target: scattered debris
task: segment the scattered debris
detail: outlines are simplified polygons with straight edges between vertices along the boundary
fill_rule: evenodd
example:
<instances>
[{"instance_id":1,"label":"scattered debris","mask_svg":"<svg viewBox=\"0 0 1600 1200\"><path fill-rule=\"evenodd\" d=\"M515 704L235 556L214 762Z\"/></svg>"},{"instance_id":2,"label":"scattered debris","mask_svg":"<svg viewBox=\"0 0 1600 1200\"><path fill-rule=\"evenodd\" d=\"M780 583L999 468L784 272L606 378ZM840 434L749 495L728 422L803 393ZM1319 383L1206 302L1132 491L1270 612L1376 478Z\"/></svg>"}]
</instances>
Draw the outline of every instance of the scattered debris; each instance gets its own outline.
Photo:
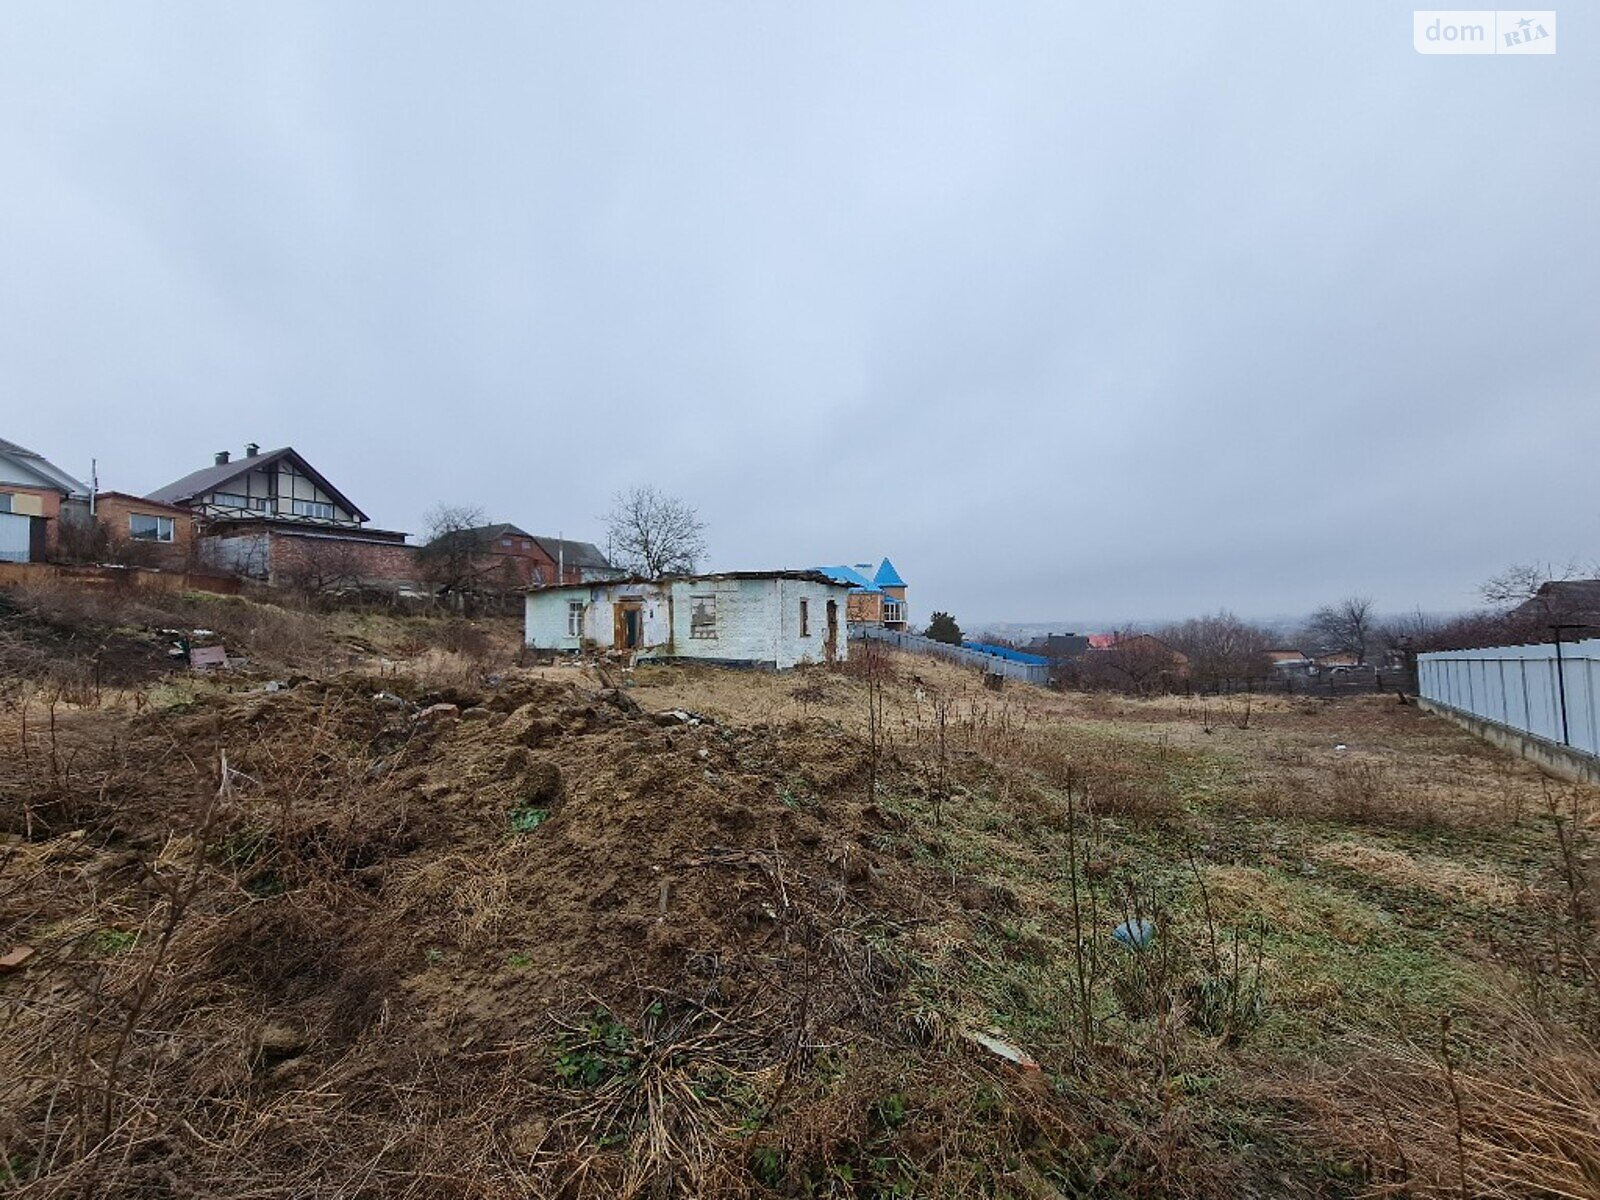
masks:
<instances>
[{"instance_id":1,"label":"scattered debris","mask_svg":"<svg viewBox=\"0 0 1600 1200\"><path fill-rule=\"evenodd\" d=\"M287 1025L274 1023L266 1025L261 1031L257 1041L258 1053L262 1060L271 1062L280 1061L297 1055L307 1047L308 1039L303 1033Z\"/></svg>"},{"instance_id":2,"label":"scattered debris","mask_svg":"<svg viewBox=\"0 0 1600 1200\"><path fill-rule=\"evenodd\" d=\"M11 970L21 966L36 953L34 948L27 945L17 945L0 958L0 969Z\"/></svg>"},{"instance_id":3,"label":"scattered debris","mask_svg":"<svg viewBox=\"0 0 1600 1200\"><path fill-rule=\"evenodd\" d=\"M1123 922L1114 928L1112 936L1121 943L1133 949L1141 950L1147 947L1154 939L1156 931L1154 922L1146 918L1138 918Z\"/></svg>"},{"instance_id":4,"label":"scattered debris","mask_svg":"<svg viewBox=\"0 0 1600 1200\"><path fill-rule=\"evenodd\" d=\"M1337 752L1345 752L1349 747L1345 744L1341 743L1336 745L1332 748Z\"/></svg>"},{"instance_id":5,"label":"scattered debris","mask_svg":"<svg viewBox=\"0 0 1600 1200\"><path fill-rule=\"evenodd\" d=\"M413 721L424 724L458 720L461 715L461 709L454 703L436 703L424 708L413 716Z\"/></svg>"},{"instance_id":6,"label":"scattered debris","mask_svg":"<svg viewBox=\"0 0 1600 1200\"><path fill-rule=\"evenodd\" d=\"M219 645L190 648L188 656L189 664L192 670L227 669L228 663L225 647Z\"/></svg>"},{"instance_id":7,"label":"scattered debris","mask_svg":"<svg viewBox=\"0 0 1600 1200\"><path fill-rule=\"evenodd\" d=\"M1037 1071L1041 1069L1037 1061L1019 1047L999 1036L996 1031L982 1031L974 1030L967 1033L968 1039L997 1056L1025 1071Z\"/></svg>"},{"instance_id":8,"label":"scattered debris","mask_svg":"<svg viewBox=\"0 0 1600 1200\"><path fill-rule=\"evenodd\" d=\"M410 703L401 697L389 691L379 691L372 696L373 704L383 707L398 709L406 709L411 707Z\"/></svg>"}]
</instances>

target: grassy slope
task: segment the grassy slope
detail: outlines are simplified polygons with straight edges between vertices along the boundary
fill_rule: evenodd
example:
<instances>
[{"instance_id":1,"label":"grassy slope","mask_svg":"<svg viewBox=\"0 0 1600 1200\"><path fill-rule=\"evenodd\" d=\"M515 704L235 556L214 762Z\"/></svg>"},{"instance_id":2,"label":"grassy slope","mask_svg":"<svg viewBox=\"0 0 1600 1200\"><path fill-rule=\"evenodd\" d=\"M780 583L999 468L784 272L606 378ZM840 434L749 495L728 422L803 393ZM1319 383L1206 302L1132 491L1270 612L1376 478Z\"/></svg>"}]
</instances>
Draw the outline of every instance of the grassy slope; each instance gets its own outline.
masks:
<instances>
[{"instance_id":1,"label":"grassy slope","mask_svg":"<svg viewBox=\"0 0 1600 1200\"><path fill-rule=\"evenodd\" d=\"M171 904L127 872L128 861L171 888L195 844L180 797L205 790L218 744L253 776L233 826L199 842L204 886L166 967L133 1051L152 1093L126 1110L152 1125L100 1150L57 1146L41 1171L35 1108L0 1109L16 1184L45 1195L109 1178L208 1178L213 1191L307 1192L300 1159L345 1192L542 1194L564 1179L572 1194L1089 1195L1595 1194L1600 1188L1592 894L1587 881L1594 792L1556 784L1394 699L1208 705L980 690L974 677L930 660L891 657L874 677L639 668L627 693L649 710L688 707L718 722L678 735L611 712L590 670L512 667L504 628L354 615L320 616L197 597L169 612L56 596L58 625L137 640L163 624L206 624L248 652L266 675L365 670L349 683L261 699L231 681L130 679L124 690L90 699L80 661L11 681L0 737L20 746L26 705L34 753L0 770L3 803L32 798L78 814L88 836L63 828L13 842L0 868L7 915L47 965L0 983L16 1062L43 1028L63 1038L58 1070L91 1079L104 1061L71 1065L67 1038L111 1036L129 1001L85 1025L40 994L134 995ZM444 687L500 707L488 720L414 738L374 715L367 696L380 685L417 697ZM161 1054L215 1057L225 1085L178 1124ZM566 778L563 806L529 833L506 825L546 761ZM306 1025L311 1043L265 1074L261 1021ZM1014 1071L966 1038L984 1028L1014 1040L1043 1067ZM722 999L676 1006L716 947ZM1119 921L1153 919L1154 944L1134 953L1110 937ZM134 744L147 790L106 807L108 782L126 790ZM32 671L42 643L15 623L2 632ZM54 699L66 750L46 753L43 712ZM656 930L654 871L669 878L670 917ZM733 867L683 868L710 845ZM319 954L352 970L312 970Z\"/></svg>"},{"instance_id":2,"label":"grassy slope","mask_svg":"<svg viewBox=\"0 0 1600 1200\"><path fill-rule=\"evenodd\" d=\"M940 1002L970 1022L1001 1027L1060 1073L1060 1086L1119 1096L1124 1125L1184 1134L1153 1159L1184 1177L1186 1152L1243 1187L1339 1192L1399 1184L1457 1192L1463 1166L1473 1190L1600 1192L1595 1084L1572 1086L1571 1075L1595 1069L1594 913L1583 851L1564 859L1555 829L1560 816L1573 846L1590 847L1597 820L1594 791L1550 781L1443 722L1382 696L1333 704L1309 701L1130 701L1014 690L999 698L977 691L975 679L926 660L897 659L884 690L887 740L926 765L934 755L937 696L947 703L947 747L959 791L936 821L926 794L883 798L917 829L916 855L948 872L951 889L1009 897L982 937L933 971ZM833 681L817 696L763 677L640 671L640 697L736 717L828 719L863 727L867 685ZM1154 914L1172 961L1154 972L1105 936L1132 913ZM1073 987L1091 992L1092 1027L1083 1032ZM1543 1130L1534 1150L1505 1126ZM1116 1136L1099 1147L1112 1163L1125 1147ZM1069 778L1079 825L1069 837ZM1465 1096L1458 1118L1450 1085Z\"/></svg>"}]
</instances>

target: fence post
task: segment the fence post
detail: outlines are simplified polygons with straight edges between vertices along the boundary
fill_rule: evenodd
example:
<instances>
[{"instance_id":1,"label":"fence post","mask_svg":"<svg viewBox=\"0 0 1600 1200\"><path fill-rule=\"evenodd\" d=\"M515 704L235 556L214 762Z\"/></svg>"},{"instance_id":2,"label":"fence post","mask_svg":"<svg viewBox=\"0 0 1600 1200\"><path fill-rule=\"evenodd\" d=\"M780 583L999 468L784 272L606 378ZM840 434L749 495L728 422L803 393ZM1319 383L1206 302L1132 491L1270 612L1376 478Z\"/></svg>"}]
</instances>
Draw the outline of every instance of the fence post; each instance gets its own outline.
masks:
<instances>
[{"instance_id":1,"label":"fence post","mask_svg":"<svg viewBox=\"0 0 1600 1200\"><path fill-rule=\"evenodd\" d=\"M1551 624L1554 635L1556 672L1563 745L1571 746L1570 741L1561 636L1564 628L1575 628L1579 626L1564 624Z\"/></svg>"}]
</instances>

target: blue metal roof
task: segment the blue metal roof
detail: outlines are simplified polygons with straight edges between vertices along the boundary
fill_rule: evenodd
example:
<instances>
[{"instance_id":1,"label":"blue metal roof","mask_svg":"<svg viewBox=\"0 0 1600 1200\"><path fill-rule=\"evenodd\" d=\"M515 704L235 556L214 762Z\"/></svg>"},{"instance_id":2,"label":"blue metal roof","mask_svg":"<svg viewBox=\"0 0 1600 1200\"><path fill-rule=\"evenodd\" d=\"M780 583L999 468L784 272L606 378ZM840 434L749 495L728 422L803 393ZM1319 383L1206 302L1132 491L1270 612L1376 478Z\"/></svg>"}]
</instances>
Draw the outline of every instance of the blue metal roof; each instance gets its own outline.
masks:
<instances>
[{"instance_id":1,"label":"blue metal roof","mask_svg":"<svg viewBox=\"0 0 1600 1200\"><path fill-rule=\"evenodd\" d=\"M879 587L903 587L907 586L889 559L885 556L872 581Z\"/></svg>"},{"instance_id":2,"label":"blue metal roof","mask_svg":"<svg viewBox=\"0 0 1600 1200\"><path fill-rule=\"evenodd\" d=\"M860 593L877 593L882 590L853 568L844 566L822 566L815 569L842 584L849 586L852 591Z\"/></svg>"}]
</instances>

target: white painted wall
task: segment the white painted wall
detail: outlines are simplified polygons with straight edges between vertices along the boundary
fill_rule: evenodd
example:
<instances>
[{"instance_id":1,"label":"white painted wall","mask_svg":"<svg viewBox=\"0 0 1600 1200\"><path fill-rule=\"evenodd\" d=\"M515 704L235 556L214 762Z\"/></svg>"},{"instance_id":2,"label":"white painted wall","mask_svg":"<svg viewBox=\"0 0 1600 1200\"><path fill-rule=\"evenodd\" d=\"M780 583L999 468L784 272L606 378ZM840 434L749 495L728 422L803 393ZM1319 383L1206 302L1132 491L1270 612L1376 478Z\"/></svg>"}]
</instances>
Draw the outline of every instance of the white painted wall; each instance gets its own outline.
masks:
<instances>
[{"instance_id":1,"label":"white painted wall","mask_svg":"<svg viewBox=\"0 0 1600 1200\"><path fill-rule=\"evenodd\" d=\"M841 661L847 656L846 621L846 586L786 578L707 579L641 584L605 584L530 592L525 601L525 642L538 649L579 650L585 638L602 648L613 647L616 601L629 596L643 599L645 642L640 658L698 659L770 665L782 669L826 660L827 604L832 599L837 609L835 653ZM704 594L716 596L716 637L690 637L694 597ZM567 605L576 599L584 602L583 639L567 634ZM801 634L800 600L809 601L809 633Z\"/></svg>"}]
</instances>

